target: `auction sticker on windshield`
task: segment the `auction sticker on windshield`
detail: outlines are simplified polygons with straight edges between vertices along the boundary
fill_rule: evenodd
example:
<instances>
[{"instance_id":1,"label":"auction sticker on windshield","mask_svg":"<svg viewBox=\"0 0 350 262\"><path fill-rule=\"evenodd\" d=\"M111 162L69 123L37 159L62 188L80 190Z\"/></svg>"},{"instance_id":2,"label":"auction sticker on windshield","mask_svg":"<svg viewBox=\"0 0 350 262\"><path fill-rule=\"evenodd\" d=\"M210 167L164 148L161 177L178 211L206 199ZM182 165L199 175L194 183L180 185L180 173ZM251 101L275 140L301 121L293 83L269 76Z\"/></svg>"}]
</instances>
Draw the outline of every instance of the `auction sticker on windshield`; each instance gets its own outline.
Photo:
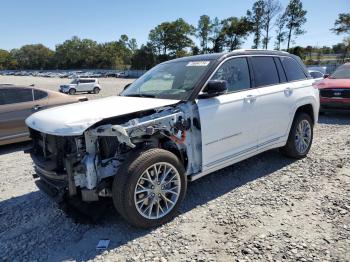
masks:
<instances>
[{"instance_id":1,"label":"auction sticker on windshield","mask_svg":"<svg viewBox=\"0 0 350 262\"><path fill-rule=\"evenodd\" d=\"M211 62L209 61L191 61L193 62L189 62L186 66L206 66Z\"/></svg>"}]
</instances>

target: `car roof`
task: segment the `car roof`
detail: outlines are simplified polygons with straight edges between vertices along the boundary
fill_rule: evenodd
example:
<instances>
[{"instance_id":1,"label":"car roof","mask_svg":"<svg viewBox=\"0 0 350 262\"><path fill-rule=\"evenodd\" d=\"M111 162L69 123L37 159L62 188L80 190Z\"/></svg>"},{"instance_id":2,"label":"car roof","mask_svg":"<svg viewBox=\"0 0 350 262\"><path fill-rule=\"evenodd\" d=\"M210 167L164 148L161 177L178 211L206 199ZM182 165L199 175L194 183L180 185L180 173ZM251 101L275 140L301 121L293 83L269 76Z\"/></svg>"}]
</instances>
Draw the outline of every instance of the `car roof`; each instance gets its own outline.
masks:
<instances>
[{"instance_id":1,"label":"car roof","mask_svg":"<svg viewBox=\"0 0 350 262\"><path fill-rule=\"evenodd\" d=\"M206 54L191 56L170 60L164 63L172 62L174 61L179 62L183 61L184 62L189 61L193 61L214 60L220 60L227 57L242 55L274 55L285 56L296 57L288 52L273 50L251 49L238 49L231 52L217 53Z\"/></svg>"},{"instance_id":2,"label":"car roof","mask_svg":"<svg viewBox=\"0 0 350 262\"><path fill-rule=\"evenodd\" d=\"M52 90L49 90L34 86L17 85L11 84L0 84L0 89L7 88L25 88L39 90L47 92L52 92Z\"/></svg>"}]
</instances>

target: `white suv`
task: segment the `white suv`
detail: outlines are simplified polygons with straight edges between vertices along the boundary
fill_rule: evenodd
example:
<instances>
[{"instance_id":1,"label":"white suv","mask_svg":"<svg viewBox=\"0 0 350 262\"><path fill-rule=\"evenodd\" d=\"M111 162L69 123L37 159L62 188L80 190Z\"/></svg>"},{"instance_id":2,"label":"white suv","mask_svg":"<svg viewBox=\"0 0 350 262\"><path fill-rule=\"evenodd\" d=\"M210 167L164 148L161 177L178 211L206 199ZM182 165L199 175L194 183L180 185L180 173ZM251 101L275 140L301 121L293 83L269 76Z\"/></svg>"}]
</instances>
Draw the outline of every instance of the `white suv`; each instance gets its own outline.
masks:
<instances>
[{"instance_id":1,"label":"white suv","mask_svg":"<svg viewBox=\"0 0 350 262\"><path fill-rule=\"evenodd\" d=\"M270 149L279 148L284 155L298 159L306 156L312 144L314 125L317 121L319 108L319 92L312 86L313 80L299 58L286 52L249 50L239 50L226 54L210 54L177 59L160 64L128 86L121 95L51 109L36 113L26 120L31 132L33 143L31 154L35 164L37 185L57 201L67 201L79 199L83 201L97 201L101 198L111 197L118 212L131 224L140 227L152 227L166 222L174 217L186 193L187 181L192 181L230 165Z\"/></svg>"},{"instance_id":2,"label":"white suv","mask_svg":"<svg viewBox=\"0 0 350 262\"><path fill-rule=\"evenodd\" d=\"M77 92L85 92L97 94L100 92L101 88L98 79L92 78L79 78L72 80L70 84L66 85L60 85L59 91L65 93L67 93L73 95Z\"/></svg>"}]
</instances>

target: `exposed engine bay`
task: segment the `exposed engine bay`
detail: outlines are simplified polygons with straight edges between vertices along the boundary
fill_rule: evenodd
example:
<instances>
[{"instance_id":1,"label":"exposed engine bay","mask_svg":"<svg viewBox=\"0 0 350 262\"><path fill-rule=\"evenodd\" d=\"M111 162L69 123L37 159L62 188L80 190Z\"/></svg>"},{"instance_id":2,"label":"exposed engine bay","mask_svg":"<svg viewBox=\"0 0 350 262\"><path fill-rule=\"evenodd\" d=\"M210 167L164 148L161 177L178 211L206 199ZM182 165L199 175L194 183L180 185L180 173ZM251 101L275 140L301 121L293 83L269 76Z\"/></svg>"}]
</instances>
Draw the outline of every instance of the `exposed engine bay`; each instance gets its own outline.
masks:
<instances>
[{"instance_id":1,"label":"exposed engine bay","mask_svg":"<svg viewBox=\"0 0 350 262\"><path fill-rule=\"evenodd\" d=\"M111 186L113 177L117 175L120 166L134 150L149 148L161 148L172 152L180 159L186 170L187 175L195 174L201 171L201 138L199 114L195 103L188 102L178 104L103 120L90 127L81 136L56 136L42 133L30 128L33 144L33 148L30 153L34 161L37 175L40 179L38 186L59 201L64 197L80 195L83 201L97 201L101 197L111 197Z\"/></svg>"}]
</instances>

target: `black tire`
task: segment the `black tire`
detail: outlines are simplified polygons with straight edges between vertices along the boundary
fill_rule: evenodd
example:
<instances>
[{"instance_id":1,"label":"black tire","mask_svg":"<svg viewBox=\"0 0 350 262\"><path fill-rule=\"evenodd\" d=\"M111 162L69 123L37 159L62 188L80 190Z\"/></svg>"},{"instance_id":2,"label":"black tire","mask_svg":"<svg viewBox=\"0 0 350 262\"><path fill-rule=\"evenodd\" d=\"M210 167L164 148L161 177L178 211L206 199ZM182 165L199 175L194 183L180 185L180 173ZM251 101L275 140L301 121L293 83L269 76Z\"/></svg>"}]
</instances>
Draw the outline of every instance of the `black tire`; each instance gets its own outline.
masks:
<instances>
[{"instance_id":1,"label":"black tire","mask_svg":"<svg viewBox=\"0 0 350 262\"><path fill-rule=\"evenodd\" d=\"M313 123L312 119L309 114L303 113L298 113L295 117L293 121L293 122L289 135L286 145L279 150L285 155L285 156L297 159L300 159L306 157L311 147L313 139ZM306 120L309 124L311 128L310 130L311 132L311 138L309 143L305 151L301 152L297 149L296 140L297 127L303 120Z\"/></svg>"},{"instance_id":2,"label":"black tire","mask_svg":"<svg viewBox=\"0 0 350 262\"><path fill-rule=\"evenodd\" d=\"M187 187L187 180L184 167L178 158L171 152L161 149L151 149L144 151L136 151L130 155L126 161L122 165L114 179L112 189L113 202L116 209L127 222L136 227L147 228L159 226L171 220L177 213L178 209L182 202L185 196ZM177 201L171 210L167 214L160 218L154 219L148 219L141 215L137 209L134 197L135 188L139 179L146 170L153 165L153 164L164 162L171 164L177 171L180 177L180 181L181 187Z\"/></svg>"},{"instance_id":3,"label":"black tire","mask_svg":"<svg viewBox=\"0 0 350 262\"><path fill-rule=\"evenodd\" d=\"M94 87L93 92L94 94L98 94L100 91L101 90L97 87Z\"/></svg>"},{"instance_id":4,"label":"black tire","mask_svg":"<svg viewBox=\"0 0 350 262\"><path fill-rule=\"evenodd\" d=\"M71 95L75 95L76 91L76 89L72 88L70 89L69 90L69 94Z\"/></svg>"}]
</instances>

